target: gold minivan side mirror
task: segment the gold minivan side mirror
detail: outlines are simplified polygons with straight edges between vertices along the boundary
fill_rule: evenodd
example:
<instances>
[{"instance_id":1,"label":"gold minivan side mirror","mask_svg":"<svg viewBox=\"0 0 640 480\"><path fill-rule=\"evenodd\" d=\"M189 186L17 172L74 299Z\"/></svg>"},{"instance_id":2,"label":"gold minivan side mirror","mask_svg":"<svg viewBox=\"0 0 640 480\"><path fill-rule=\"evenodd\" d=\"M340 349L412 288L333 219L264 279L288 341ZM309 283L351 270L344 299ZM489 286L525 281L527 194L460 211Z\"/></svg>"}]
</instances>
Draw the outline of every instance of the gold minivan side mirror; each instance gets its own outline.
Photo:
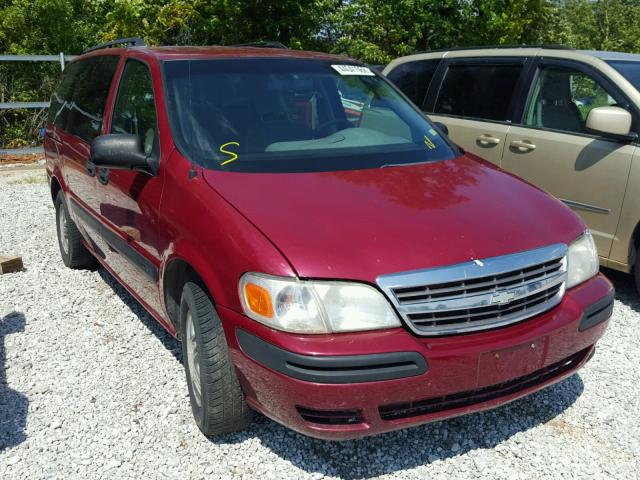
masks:
<instances>
[{"instance_id":1,"label":"gold minivan side mirror","mask_svg":"<svg viewBox=\"0 0 640 480\"><path fill-rule=\"evenodd\" d=\"M632 140L637 138L637 134L630 133L632 122L632 116L628 111L622 108L613 106L603 106L592 109L589 113L586 120L586 129L592 132L620 139L625 139Z\"/></svg>"}]
</instances>

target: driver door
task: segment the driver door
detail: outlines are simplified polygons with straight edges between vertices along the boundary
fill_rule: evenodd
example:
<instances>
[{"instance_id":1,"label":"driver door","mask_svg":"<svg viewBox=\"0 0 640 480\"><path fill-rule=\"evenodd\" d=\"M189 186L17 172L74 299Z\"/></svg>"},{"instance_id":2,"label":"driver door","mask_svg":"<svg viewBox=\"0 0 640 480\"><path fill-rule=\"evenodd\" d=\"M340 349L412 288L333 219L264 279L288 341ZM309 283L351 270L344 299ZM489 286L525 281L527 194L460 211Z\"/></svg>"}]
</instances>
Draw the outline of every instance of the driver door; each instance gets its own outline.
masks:
<instances>
[{"instance_id":1,"label":"driver door","mask_svg":"<svg viewBox=\"0 0 640 480\"><path fill-rule=\"evenodd\" d=\"M158 269L160 262L159 208L164 180L161 170L156 175L138 171L100 168L97 174L100 200L100 214L107 228L106 237L108 245L105 262L147 305L157 312L162 312L158 287ZM152 75L148 65L140 60L128 58L122 69L111 117L110 134L132 134L141 136L146 154L160 161L160 147L156 105Z\"/></svg>"}]
</instances>

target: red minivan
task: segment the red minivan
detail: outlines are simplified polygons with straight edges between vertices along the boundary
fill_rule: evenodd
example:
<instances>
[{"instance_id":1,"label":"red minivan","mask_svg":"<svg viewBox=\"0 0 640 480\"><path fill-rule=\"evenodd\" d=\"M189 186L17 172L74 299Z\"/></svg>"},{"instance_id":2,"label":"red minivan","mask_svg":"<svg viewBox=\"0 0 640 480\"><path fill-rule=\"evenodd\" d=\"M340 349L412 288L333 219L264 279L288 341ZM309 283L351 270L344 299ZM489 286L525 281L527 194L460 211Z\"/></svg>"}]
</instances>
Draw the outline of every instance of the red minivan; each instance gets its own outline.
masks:
<instances>
[{"instance_id":1,"label":"red minivan","mask_svg":"<svg viewBox=\"0 0 640 480\"><path fill-rule=\"evenodd\" d=\"M305 435L326 439L350 439L500 406L568 377L588 361L607 326L613 307L613 287L598 271L598 258L591 236L580 219L555 198L451 144L442 128L432 123L389 82L363 64L344 57L282 49L247 47L145 47L109 48L105 44L69 63L52 101L45 141L48 176L55 205L60 250L64 263L73 269L102 264L166 329L182 341L184 365L195 421L207 436L246 428L253 409Z\"/></svg>"}]
</instances>

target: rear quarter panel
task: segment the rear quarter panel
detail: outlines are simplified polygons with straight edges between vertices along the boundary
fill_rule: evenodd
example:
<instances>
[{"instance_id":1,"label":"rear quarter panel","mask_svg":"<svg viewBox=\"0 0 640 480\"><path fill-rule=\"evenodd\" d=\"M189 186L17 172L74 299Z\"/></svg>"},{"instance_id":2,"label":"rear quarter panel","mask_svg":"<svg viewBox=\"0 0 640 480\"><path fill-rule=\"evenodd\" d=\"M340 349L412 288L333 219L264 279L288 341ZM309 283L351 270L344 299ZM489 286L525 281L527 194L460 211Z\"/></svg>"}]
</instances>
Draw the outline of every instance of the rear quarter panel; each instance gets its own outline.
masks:
<instances>
[{"instance_id":1,"label":"rear quarter panel","mask_svg":"<svg viewBox=\"0 0 640 480\"><path fill-rule=\"evenodd\" d=\"M60 166L60 146L59 141L55 135L55 130L52 124L48 124L45 130L45 136L43 141L43 145L45 156L45 166L47 174L50 180L54 176L60 184L62 184Z\"/></svg>"}]
</instances>

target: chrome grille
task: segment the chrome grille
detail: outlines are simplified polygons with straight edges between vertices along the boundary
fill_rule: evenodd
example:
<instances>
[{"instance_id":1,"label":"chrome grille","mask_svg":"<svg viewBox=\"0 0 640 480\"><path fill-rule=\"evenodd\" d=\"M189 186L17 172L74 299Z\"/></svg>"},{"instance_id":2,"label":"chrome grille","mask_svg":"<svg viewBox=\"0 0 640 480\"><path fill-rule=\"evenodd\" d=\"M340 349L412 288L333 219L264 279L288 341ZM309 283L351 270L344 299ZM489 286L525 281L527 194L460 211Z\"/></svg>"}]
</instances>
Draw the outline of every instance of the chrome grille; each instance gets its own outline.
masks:
<instances>
[{"instance_id":1,"label":"chrome grille","mask_svg":"<svg viewBox=\"0 0 640 480\"><path fill-rule=\"evenodd\" d=\"M444 267L380 276L376 281L391 300L410 328L419 335L448 335L483 330L515 323L539 314L550 309L559 303L564 293L564 284L566 277L566 244L557 244L551 246L525 252L475 261Z\"/></svg>"}]
</instances>

